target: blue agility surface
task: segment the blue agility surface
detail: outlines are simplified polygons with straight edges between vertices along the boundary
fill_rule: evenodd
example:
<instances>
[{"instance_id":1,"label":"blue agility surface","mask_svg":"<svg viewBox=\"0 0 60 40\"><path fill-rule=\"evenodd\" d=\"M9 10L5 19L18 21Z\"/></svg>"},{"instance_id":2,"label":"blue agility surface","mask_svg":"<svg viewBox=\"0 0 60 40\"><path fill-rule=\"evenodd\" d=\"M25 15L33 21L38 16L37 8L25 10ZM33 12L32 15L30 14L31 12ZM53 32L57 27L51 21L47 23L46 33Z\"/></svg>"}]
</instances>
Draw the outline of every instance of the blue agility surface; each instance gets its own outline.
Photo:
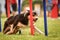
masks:
<instances>
[{"instance_id":1,"label":"blue agility surface","mask_svg":"<svg viewBox=\"0 0 60 40\"><path fill-rule=\"evenodd\" d=\"M43 0L43 4L44 10L44 24L45 32L45 36L48 36L47 26L47 22L46 11L46 0Z\"/></svg>"}]
</instances>

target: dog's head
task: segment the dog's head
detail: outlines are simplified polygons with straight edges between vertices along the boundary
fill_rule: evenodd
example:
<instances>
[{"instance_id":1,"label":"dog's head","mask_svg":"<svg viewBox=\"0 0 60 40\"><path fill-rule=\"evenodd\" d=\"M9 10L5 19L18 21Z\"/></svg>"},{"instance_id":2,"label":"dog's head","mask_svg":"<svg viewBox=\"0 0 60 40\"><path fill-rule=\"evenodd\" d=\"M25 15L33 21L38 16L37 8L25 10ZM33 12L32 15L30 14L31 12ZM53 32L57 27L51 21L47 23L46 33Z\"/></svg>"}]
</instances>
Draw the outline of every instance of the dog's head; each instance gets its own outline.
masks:
<instances>
[{"instance_id":1,"label":"dog's head","mask_svg":"<svg viewBox=\"0 0 60 40\"><path fill-rule=\"evenodd\" d=\"M33 21L36 22L38 18L37 14L34 10L32 13L32 15ZM23 15L28 18L29 21L30 19L30 11L28 9L27 12Z\"/></svg>"}]
</instances>

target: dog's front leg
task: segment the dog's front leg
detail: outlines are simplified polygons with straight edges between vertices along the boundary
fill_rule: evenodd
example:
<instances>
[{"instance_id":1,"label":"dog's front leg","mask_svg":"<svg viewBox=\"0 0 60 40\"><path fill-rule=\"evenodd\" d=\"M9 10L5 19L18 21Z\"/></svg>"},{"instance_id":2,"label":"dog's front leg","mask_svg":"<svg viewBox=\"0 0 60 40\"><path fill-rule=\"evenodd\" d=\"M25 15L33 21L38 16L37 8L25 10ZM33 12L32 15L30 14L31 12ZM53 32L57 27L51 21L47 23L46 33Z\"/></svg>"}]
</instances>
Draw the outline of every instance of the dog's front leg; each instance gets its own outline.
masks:
<instances>
[{"instance_id":1,"label":"dog's front leg","mask_svg":"<svg viewBox=\"0 0 60 40\"><path fill-rule=\"evenodd\" d=\"M9 26L11 26L10 31L13 31L13 25L13 24Z\"/></svg>"},{"instance_id":2,"label":"dog's front leg","mask_svg":"<svg viewBox=\"0 0 60 40\"><path fill-rule=\"evenodd\" d=\"M27 26L23 24L19 22L18 22L17 27L20 28L25 28Z\"/></svg>"}]
</instances>

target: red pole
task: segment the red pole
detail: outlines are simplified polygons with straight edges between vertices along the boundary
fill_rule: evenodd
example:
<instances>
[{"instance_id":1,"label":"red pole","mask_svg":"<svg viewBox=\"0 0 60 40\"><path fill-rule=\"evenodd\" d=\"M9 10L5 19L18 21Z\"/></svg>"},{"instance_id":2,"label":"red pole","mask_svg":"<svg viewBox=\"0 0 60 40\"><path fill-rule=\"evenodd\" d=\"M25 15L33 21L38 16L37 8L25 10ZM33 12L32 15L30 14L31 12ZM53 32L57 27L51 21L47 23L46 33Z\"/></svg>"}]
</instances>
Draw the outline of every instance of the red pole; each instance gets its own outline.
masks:
<instances>
[{"instance_id":1,"label":"red pole","mask_svg":"<svg viewBox=\"0 0 60 40\"><path fill-rule=\"evenodd\" d=\"M7 0L7 9L8 19L10 16L10 0Z\"/></svg>"},{"instance_id":2,"label":"red pole","mask_svg":"<svg viewBox=\"0 0 60 40\"><path fill-rule=\"evenodd\" d=\"M31 34L34 35L34 30L33 21L32 10L32 0L29 0L30 8L30 22Z\"/></svg>"},{"instance_id":3,"label":"red pole","mask_svg":"<svg viewBox=\"0 0 60 40\"><path fill-rule=\"evenodd\" d=\"M58 16L58 7L57 0L52 0L53 5L52 10L51 18L52 17L53 18L57 18Z\"/></svg>"}]
</instances>

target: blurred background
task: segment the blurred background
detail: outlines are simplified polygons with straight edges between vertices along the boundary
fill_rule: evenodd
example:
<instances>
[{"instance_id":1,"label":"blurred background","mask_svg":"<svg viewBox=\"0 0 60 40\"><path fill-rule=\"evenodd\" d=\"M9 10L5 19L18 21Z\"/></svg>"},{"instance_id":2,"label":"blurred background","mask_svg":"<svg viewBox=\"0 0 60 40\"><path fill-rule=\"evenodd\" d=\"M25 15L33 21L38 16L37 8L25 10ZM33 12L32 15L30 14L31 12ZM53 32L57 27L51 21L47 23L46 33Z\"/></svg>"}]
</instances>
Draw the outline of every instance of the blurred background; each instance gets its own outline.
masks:
<instances>
[{"instance_id":1,"label":"blurred background","mask_svg":"<svg viewBox=\"0 0 60 40\"><path fill-rule=\"evenodd\" d=\"M28 26L26 29L22 29L22 34L21 35L15 34L17 35L4 35L2 31L0 34L0 40L60 40L60 0L46 0L46 8L47 22L48 32L48 36L42 35L44 34L40 34L37 32L36 31L34 36L31 36L30 33L30 28ZM33 1L32 5L32 9L37 12L38 16L39 16L38 19L36 23L36 27L40 30L45 33L44 26L44 13L43 4L43 0L31 0ZM6 15L5 4L5 0L0 0L1 8L0 6L2 13L2 15L0 16L2 16L0 21L1 23L1 25L0 25L2 28L3 31L4 24L7 18ZM21 11L30 10L29 7L30 9L29 4L29 0L22 0L21 2L22 6L21 7ZM16 0L17 4L18 4L18 0ZM11 10L12 12L12 7ZM19 5L17 5L17 6L18 6ZM17 10L17 12L18 12L18 11ZM0 14L1 14L1 13L0 12Z\"/></svg>"},{"instance_id":2,"label":"blurred background","mask_svg":"<svg viewBox=\"0 0 60 40\"><path fill-rule=\"evenodd\" d=\"M60 5L60 2L58 2L59 0L46 0L46 9L47 9L46 13L48 17L51 17L52 11L55 2L55 5L57 5L57 10L58 10L58 13L57 13L60 16L60 11L59 11L60 9L59 8L60 8L59 4ZM38 16L41 16L41 17L44 16L44 13L43 13L43 0L32 0L34 2L32 3L32 8L33 8L33 10L35 10L38 13ZM21 11L26 10L26 9L29 9L29 0L21 0L21 5L23 6L21 7ZM3 7L1 9L2 9L2 13L7 13L5 11L4 5L5 5L5 0L0 0L1 6ZM16 0L18 5L18 0ZM11 10L12 10L12 7ZM58 6L59 6L59 7Z\"/></svg>"}]
</instances>

